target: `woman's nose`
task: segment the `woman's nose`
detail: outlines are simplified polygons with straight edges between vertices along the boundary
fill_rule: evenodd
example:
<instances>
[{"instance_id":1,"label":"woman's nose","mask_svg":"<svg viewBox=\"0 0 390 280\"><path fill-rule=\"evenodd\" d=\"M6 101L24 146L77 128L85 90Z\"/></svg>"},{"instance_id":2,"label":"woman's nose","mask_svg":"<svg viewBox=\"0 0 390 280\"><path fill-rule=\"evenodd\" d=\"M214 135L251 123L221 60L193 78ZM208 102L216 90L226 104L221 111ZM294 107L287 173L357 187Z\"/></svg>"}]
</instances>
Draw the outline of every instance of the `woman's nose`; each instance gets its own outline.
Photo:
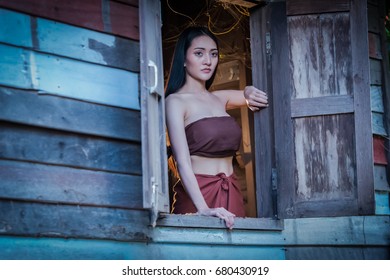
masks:
<instances>
[{"instance_id":1,"label":"woman's nose","mask_svg":"<svg viewBox=\"0 0 390 280\"><path fill-rule=\"evenodd\" d=\"M209 65L211 64L211 57L209 55L205 55L204 58L204 64Z\"/></svg>"}]
</instances>

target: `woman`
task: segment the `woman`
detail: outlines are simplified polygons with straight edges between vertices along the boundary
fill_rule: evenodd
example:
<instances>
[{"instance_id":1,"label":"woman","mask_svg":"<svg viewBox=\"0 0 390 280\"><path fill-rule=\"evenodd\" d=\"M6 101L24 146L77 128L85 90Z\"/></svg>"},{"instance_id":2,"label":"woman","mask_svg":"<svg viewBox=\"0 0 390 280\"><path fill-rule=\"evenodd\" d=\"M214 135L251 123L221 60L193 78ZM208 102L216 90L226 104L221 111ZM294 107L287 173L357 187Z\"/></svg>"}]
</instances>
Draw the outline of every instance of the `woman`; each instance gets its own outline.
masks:
<instances>
[{"instance_id":1,"label":"woman","mask_svg":"<svg viewBox=\"0 0 390 280\"><path fill-rule=\"evenodd\" d=\"M215 75L219 59L218 40L206 27L189 27L181 34L177 43L165 92L166 96L166 116L169 139L180 178L179 184L175 185L172 212L178 214L194 213L207 216L215 216L224 220L227 227L231 229L234 224L234 216L245 217L243 200L236 177L233 173L232 159L241 142L241 129L231 116L227 114L226 110L247 105L252 111L268 106L267 95L254 87L246 87L244 91L232 90L225 90L210 92L208 90L212 83Z\"/></svg>"}]
</instances>

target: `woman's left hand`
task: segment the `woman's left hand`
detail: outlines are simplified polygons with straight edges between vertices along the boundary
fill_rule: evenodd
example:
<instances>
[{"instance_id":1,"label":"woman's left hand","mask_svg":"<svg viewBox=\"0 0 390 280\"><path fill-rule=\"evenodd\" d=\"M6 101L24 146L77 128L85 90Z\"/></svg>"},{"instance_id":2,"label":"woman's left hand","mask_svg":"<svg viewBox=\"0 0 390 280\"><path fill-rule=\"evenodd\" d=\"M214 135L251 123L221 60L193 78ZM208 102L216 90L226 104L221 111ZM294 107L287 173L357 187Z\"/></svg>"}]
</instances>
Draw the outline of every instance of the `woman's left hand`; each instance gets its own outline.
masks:
<instances>
[{"instance_id":1,"label":"woman's left hand","mask_svg":"<svg viewBox=\"0 0 390 280\"><path fill-rule=\"evenodd\" d=\"M268 97L266 93L260 90L253 86L246 86L244 90L244 95L248 108L253 111L258 111L262 108L268 107Z\"/></svg>"}]
</instances>

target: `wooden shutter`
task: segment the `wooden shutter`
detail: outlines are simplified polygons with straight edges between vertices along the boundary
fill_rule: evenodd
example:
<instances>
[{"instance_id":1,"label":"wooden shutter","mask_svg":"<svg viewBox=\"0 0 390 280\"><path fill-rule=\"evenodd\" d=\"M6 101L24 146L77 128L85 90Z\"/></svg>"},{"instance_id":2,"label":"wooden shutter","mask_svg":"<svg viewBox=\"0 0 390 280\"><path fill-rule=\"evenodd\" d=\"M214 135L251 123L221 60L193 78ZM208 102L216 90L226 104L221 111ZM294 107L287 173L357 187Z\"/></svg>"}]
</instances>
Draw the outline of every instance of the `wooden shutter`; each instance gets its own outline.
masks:
<instances>
[{"instance_id":1,"label":"wooden shutter","mask_svg":"<svg viewBox=\"0 0 390 280\"><path fill-rule=\"evenodd\" d=\"M141 75L140 85L141 91L142 145L142 159L143 181L144 194L143 199L143 207L151 210L151 223L155 224L159 212L165 212L169 211L169 201L167 175L167 162L165 132L165 121L162 56L161 21L161 9L159 0L149 0L145 1L139 1L140 19L140 51L141 61L140 65Z\"/></svg>"},{"instance_id":2,"label":"wooden shutter","mask_svg":"<svg viewBox=\"0 0 390 280\"><path fill-rule=\"evenodd\" d=\"M258 182L260 188L265 187L268 191L268 198L263 195L262 199L269 199L277 188L278 217L305 217L374 214L373 167L368 56L367 27L367 13L365 1L338 0L334 2L299 0L287 0L286 5L286 13L282 14L284 3L271 3L261 11L269 18L262 25L264 37L266 59L262 61L266 74L265 85L271 96L271 108L257 115L254 123L266 123L266 126L255 124L256 149L261 158L256 161L257 174L263 175ZM270 139L266 140L264 133L271 133ZM271 209L269 205L265 210L269 214Z\"/></svg>"}]
</instances>

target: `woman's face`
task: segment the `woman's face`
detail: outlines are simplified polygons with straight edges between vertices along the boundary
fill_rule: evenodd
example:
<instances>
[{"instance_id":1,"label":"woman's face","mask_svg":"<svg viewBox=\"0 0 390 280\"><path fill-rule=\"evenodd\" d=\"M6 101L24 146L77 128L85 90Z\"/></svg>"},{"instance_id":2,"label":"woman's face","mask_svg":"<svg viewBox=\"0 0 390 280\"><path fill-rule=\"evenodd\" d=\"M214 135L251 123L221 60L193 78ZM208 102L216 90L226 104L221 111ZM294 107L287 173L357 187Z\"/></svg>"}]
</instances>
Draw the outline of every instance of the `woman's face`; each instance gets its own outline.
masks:
<instances>
[{"instance_id":1,"label":"woman's face","mask_svg":"<svg viewBox=\"0 0 390 280\"><path fill-rule=\"evenodd\" d=\"M218 63L219 56L217 46L215 42L209 37L205 35L194 38L192 42L186 53L185 67L188 80L188 76L196 80L202 81L206 81L210 79L213 74Z\"/></svg>"}]
</instances>

